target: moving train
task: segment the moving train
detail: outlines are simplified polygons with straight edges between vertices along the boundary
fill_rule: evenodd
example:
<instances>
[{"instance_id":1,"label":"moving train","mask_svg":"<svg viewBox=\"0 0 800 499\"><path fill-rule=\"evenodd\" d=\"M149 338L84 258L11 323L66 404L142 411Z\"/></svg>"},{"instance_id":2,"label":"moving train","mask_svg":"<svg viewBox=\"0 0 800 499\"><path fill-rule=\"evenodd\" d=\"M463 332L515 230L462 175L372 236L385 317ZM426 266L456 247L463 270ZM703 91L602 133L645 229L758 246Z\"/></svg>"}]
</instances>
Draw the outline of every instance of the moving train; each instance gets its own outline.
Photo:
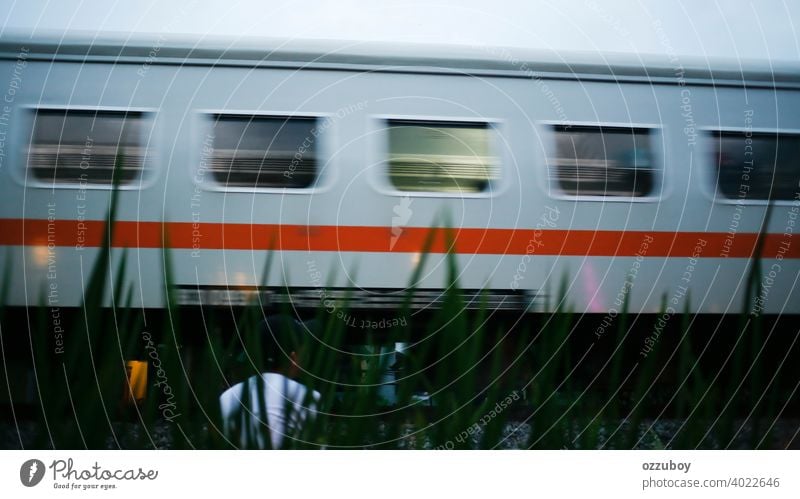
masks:
<instances>
[{"instance_id":1,"label":"moving train","mask_svg":"<svg viewBox=\"0 0 800 499\"><path fill-rule=\"evenodd\" d=\"M498 48L208 38L201 41L157 35L126 39L73 33L64 38L4 36L0 43L0 191L0 266L7 281L6 306L77 307L82 302L87 276L102 247L105 222L114 188L119 195L110 269L126 257L126 275L111 275L133 291L131 307L165 307L165 257L170 258L177 301L188 305L240 305L257 297L272 304L290 301L296 307L333 306L347 294L354 308L395 307L414 285L414 307L437 307L448 284L447 258L457 262L458 284L471 307L484 295L492 308L529 313L558 307L557 290L563 281L571 309L583 313L616 313L627 298L632 313L655 313L668 309L717 314L740 312L745 306L766 314L800 313L800 227L800 64L614 54L556 53ZM743 303L749 274L758 260L757 291L751 305ZM418 265L422 265L417 282L410 282Z\"/></svg>"}]
</instances>

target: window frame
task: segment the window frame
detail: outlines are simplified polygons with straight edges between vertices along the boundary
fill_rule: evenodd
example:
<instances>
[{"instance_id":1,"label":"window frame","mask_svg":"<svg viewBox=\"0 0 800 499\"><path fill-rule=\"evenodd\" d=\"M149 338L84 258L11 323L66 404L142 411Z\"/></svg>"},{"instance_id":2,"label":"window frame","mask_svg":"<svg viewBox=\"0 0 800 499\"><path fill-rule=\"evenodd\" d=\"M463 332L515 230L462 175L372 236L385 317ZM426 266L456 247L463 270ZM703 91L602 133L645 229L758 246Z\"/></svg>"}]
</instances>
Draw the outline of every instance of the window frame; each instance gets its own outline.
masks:
<instances>
[{"instance_id":1,"label":"window frame","mask_svg":"<svg viewBox=\"0 0 800 499\"><path fill-rule=\"evenodd\" d=\"M14 137L14 143L23 144L17 151L18 157L14 162L19 166L12 169L12 177L23 187L43 189L92 190L106 191L114 189L113 183L105 184L72 182L44 181L34 176L28 169L28 151L33 144L33 136L37 113L43 111L111 112L126 113L137 113L142 115L144 121L149 124L149 131L142 134L142 144L148 152L148 159L151 165L149 169L145 168L140 176L132 182L118 185L116 189L121 190L143 190L153 186L159 177L160 129L161 125L158 119L158 108L144 107L73 105L19 105L22 117L22 124L19 128L20 135Z\"/></svg>"},{"instance_id":2,"label":"window frame","mask_svg":"<svg viewBox=\"0 0 800 499\"><path fill-rule=\"evenodd\" d=\"M795 201L789 200L743 199L726 197L720 192L716 178L716 165L713 158L716 149L714 133L719 132L723 133L730 132L743 134L749 132L754 134L795 135L800 139L800 129L794 128L781 128L755 127L750 128L721 126L706 126L698 128L699 135L702 139L703 146L701 150L702 154L700 162L702 174L702 189L707 198L715 204L726 205L766 206L770 203L774 206L793 206Z\"/></svg>"},{"instance_id":3,"label":"window frame","mask_svg":"<svg viewBox=\"0 0 800 499\"><path fill-rule=\"evenodd\" d=\"M503 139L503 131L506 126L506 121L499 118L428 115L375 114L369 117L370 126L367 132L372 137L369 157L373 159L369 164L377 165L368 176L368 181L374 190L381 194L395 197L485 199L502 195L508 187L505 170L509 163L508 154L509 145ZM489 149L498 160L498 179L489 182L490 188L480 192L403 191L396 188L389 178L389 166L390 148L388 128L391 121L418 122L422 124L466 124L485 125L490 131Z\"/></svg>"},{"instance_id":4,"label":"window frame","mask_svg":"<svg viewBox=\"0 0 800 499\"><path fill-rule=\"evenodd\" d=\"M207 108L194 110L195 119L193 121L196 125L192 131L192 150L188 171L193 185L205 191L231 193L277 193L290 195L297 194L318 194L329 190L335 181L336 170L333 166L335 161L331 149L336 132L336 124L335 113L324 112L269 111L246 109L217 109ZM289 119L293 118L308 119L315 119L318 126L327 119L333 120L330 126L317 136L316 162L318 173L314 182L308 187L301 188L281 187L260 187L228 186L215 181L211 172L206 172L200 180L198 174L203 156L203 139L212 131L214 119L218 115L232 117L270 118Z\"/></svg>"},{"instance_id":5,"label":"window frame","mask_svg":"<svg viewBox=\"0 0 800 499\"><path fill-rule=\"evenodd\" d=\"M669 186L665 157L668 149L668 140L664 124L638 122L582 121L542 120L536 122L537 127L543 137L542 176L541 175L543 189L550 199L570 201L593 201L621 203L657 203L670 198ZM656 181L651 195L643 196L609 196L587 195L572 195L563 191L556 181L551 178L550 171L550 159L557 154L557 144L555 127L563 127L570 126L592 128L603 128L644 129L648 130L651 141L651 158L656 168Z\"/></svg>"}]
</instances>

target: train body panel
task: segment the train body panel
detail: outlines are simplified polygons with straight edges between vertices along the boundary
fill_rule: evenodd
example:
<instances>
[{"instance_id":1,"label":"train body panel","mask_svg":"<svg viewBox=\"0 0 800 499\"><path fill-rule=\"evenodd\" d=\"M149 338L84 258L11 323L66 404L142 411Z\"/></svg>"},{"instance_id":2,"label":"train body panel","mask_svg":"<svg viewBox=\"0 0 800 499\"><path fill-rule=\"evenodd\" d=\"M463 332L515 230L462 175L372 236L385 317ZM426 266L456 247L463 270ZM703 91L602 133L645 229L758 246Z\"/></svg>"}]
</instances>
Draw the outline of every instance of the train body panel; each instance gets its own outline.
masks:
<instances>
[{"instance_id":1,"label":"train body panel","mask_svg":"<svg viewBox=\"0 0 800 499\"><path fill-rule=\"evenodd\" d=\"M533 73L518 64L502 69L447 69L447 60L427 66L291 62L263 66L234 59L211 61L140 56L71 59L39 51L22 57L8 45L0 62L0 74L19 75L20 82L6 108L0 239L4 269L12 275L7 305L36 305L54 284L60 306L79 306L85 281L100 246L111 195L110 185L50 182L32 170L37 121L67 110L135 113L146 155L138 178L120 187L111 269L124 252L128 261L124 283L132 288L132 306L164 307L164 247L168 247L179 297L187 302L236 301L220 289L251 290L255 287L300 289L308 306L343 288L358 291L362 300L396 306L418 262L426 261L419 288L435 292L447 285L443 230L428 257L420 255L428 226L451 227L461 288L486 289L522 310L538 311L556 306L559 284L566 278L568 303L578 312L603 313L621 308L620 298L628 295L632 312L655 313L668 307L711 313L741 311L748 271L763 228L765 235L761 274L757 279L768 291L758 309L768 313L800 313L795 287L800 270L796 225L800 198L786 197L772 203L766 225L767 202L722 196L716 180L714 148L731 133L800 133L800 94L796 80L778 83L701 79L663 70L649 81L628 77L547 71ZM302 147L312 150L316 176L311 184L290 188L223 184L216 169L227 136L220 122L243 127L237 144L244 144L248 122L269 127L269 119L315 120ZM563 135L574 141L617 128L646 137L647 185L631 184L645 194L630 196L583 195L580 177L571 184L560 158ZM401 170L410 153L389 135L392 127L456 136L477 136L486 141L490 159L455 166L497 172L476 181L474 191L399 189L400 183L419 180L386 173ZM71 144L75 154L95 158L98 143ZM260 282L269 253L273 256L266 283ZM287 159L288 168L275 176L293 177L295 164Z\"/></svg>"}]
</instances>

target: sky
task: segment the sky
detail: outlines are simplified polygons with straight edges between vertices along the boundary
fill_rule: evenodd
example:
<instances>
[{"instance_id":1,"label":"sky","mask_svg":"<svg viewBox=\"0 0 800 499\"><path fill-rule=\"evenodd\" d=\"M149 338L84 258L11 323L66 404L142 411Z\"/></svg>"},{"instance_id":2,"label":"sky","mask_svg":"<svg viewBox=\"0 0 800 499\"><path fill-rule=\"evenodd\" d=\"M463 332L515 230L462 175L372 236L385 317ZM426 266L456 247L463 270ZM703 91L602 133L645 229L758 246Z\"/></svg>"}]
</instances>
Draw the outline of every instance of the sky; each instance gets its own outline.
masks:
<instances>
[{"instance_id":1,"label":"sky","mask_svg":"<svg viewBox=\"0 0 800 499\"><path fill-rule=\"evenodd\" d=\"M449 1L367 0L225 0L221 1L179 0L0 0L0 37L14 33L28 35L82 31L104 34L166 33L199 36L264 37L283 39L324 39L469 45L484 44L561 52L569 51L691 55L695 56L800 61L800 0L641 0L637 1L591 0L474 0Z\"/></svg>"}]
</instances>

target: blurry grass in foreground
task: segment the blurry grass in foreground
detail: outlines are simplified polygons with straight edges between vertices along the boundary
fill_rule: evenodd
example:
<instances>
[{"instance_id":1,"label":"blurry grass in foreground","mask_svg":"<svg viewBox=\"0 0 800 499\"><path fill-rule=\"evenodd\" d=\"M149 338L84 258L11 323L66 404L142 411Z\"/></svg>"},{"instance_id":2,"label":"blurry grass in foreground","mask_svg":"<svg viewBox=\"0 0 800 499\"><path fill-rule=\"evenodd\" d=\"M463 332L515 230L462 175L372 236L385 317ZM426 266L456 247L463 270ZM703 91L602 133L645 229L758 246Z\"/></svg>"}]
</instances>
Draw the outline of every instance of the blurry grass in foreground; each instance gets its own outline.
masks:
<instances>
[{"instance_id":1,"label":"blurry grass in foreground","mask_svg":"<svg viewBox=\"0 0 800 499\"><path fill-rule=\"evenodd\" d=\"M441 308L419 317L410 307L414 290L409 288L405 305L384 318L405 318L389 332L360 334L356 344L347 324L320 304L315 315L320 328L303 350L301 382L322 394L318 417L284 440L286 448L420 448L433 449L506 448L678 448L773 447L773 425L792 395L781 379L791 367L769 365L760 350L766 339L760 316L742 314L739 329L720 333L738 335L733 347L720 363L701 362L708 344L707 332L694 328L694 317L685 311L663 331L662 340L644 359L635 355L649 329L624 306L604 339L606 353L591 363L575 317L565 300L568 279L563 280L557 293L544 295L555 304L555 313L522 315L512 328L484 306L466 311L458 287L455 257L448 255L448 285ZM34 309L29 335L37 393L33 413L36 448L235 448L222 433L218 397L225 388L254 374L262 351L257 326L265 314L257 303L241 309L200 309L202 330L183 330L180 311L169 293L173 283L168 253L163 256L168 303L163 327L145 326L141 312L130 307L134 290L123 283L127 261L124 255L112 270L109 247L114 223L108 223L102 249L86 284L84 304L65 329L69 332L62 357L53 356L47 308ZM139 405L122 403L127 360L146 360L149 364L147 398ZM101 308L101 296L110 291L114 307ZM416 283L428 256L425 252L411 281ZM757 291L756 279L750 278L748 302ZM115 220L116 194L112 196L109 221ZM659 421L670 421L669 435L659 430ZM336 308L347 315L347 299ZM220 321L220 314L236 314L231 320ZM753 260L753 275L759 275L758 259ZM394 345L404 345L402 354L394 353ZM266 283L271 255L262 278ZM396 400L387 405L387 392Z\"/></svg>"}]
</instances>

